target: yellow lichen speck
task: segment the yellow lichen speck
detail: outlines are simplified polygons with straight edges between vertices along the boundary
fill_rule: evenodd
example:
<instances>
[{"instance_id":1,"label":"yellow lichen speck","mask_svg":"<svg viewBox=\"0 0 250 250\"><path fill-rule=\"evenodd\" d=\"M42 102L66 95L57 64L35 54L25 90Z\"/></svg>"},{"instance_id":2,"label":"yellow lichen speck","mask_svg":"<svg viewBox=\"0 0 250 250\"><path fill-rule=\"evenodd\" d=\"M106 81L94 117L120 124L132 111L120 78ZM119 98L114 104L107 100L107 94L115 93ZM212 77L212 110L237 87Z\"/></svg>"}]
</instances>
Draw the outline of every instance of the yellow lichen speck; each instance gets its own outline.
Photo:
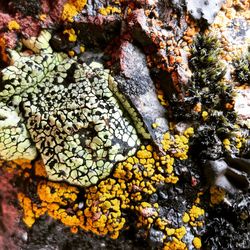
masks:
<instances>
[{"instance_id":1,"label":"yellow lichen speck","mask_svg":"<svg viewBox=\"0 0 250 250\"><path fill-rule=\"evenodd\" d=\"M194 237L193 242L192 242L194 246L196 249L200 249L202 245L201 243L201 239L197 237Z\"/></svg>"},{"instance_id":2,"label":"yellow lichen speck","mask_svg":"<svg viewBox=\"0 0 250 250\"><path fill-rule=\"evenodd\" d=\"M64 30L63 34L67 34L68 36L68 40L71 42L75 42L77 40L77 36L74 29L72 28L70 29L68 29Z\"/></svg>"}]
</instances>

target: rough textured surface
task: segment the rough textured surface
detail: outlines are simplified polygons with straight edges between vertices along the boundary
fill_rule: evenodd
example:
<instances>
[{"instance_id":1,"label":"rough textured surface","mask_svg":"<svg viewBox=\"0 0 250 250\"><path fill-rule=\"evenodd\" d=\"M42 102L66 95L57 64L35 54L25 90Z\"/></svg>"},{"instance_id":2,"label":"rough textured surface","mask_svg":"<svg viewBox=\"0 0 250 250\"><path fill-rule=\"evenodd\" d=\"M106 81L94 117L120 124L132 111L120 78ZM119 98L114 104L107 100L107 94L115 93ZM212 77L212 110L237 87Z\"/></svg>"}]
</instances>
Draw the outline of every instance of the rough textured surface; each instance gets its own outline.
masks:
<instances>
[{"instance_id":1,"label":"rough textured surface","mask_svg":"<svg viewBox=\"0 0 250 250\"><path fill-rule=\"evenodd\" d=\"M8 160L11 152L24 152L23 155L14 155L11 159L26 155L30 145L34 142L45 164L48 177L52 180L64 180L70 183L83 186L97 183L101 179L108 176L116 162L124 160L129 156L135 153L137 147L140 143L135 130L124 114L109 88L115 80L103 69L101 64L95 63L79 65L74 59L69 60L67 56L62 54L53 54L47 40L51 36L47 33L43 33L35 42L25 41L28 46L38 53L41 48L42 55L24 56L17 54L13 56L14 64L2 71L3 76L2 81L3 90L0 94L1 100L11 107L16 108L16 112L21 116L31 136L30 141L26 131L20 132L16 129L13 134L9 135L8 116L6 120L3 111L1 124L2 140L1 147L8 150L2 152L2 158ZM12 137L15 141L9 146ZM35 158L36 154L30 155Z\"/></svg>"},{"instance_id":2,"label":"rough textured surface","mask_svg":"<svg viewBox=\"0 0 250 250\"><path fill-rule=\"evenodd\" d=\"M14 187L12 182L14 175L13 173L7 173L0 169L0 188L1 186L0 193L0 249L11 249L16 250L23 245L27 236L27 233L21 225L21 215L16 205L16 201L17 195L18 190Z\"/></svg>"},{"instance_id":3,"label":"rough textured surface","mask_svg":"<svg viewBox=\"0 0 250 250\"><path fill-rule=\"evenodd\" d=\"M188 0L190 1L185 1L187 8L188 12L196 19L203 19L207 21L210 25L213 22L222 5L225 1L226 0L217 0L213 1L203 0L196 1Z\"/></svg>"},{"instance_id":4,"label":"rough textured surface","mask_svg":"<svg viewBox=\"0 0 250 250\"><path fill-rule=\"evenodd\" d=\"M186 11L185 1L145 0L130 1L126 0L116 1L110 0L92 1L70 0L42 1L40 8L25 10L23 6L34 6L34 1L17 1L0 1L0 27L8 27L1 29L0 46L0 55L4 62L0 66L5 67L9 62L5 47L14 47L22 57L34 58L33 52L27 50L20 38L38 34L41 27L50 27L52 36L51 44L54 51L68 54L67 60L76 62L93 71L92 62L98 62L115 71L111 73L124 81L111 82L113 91L120 87L116 97L122 92L127 96L119 99L119 107L125 107L124 114L134 117L134 111L127 112L126 103L138 113L142 124L151 128L150 135L152 141L146 140L140 135L142 144L136 154L115 165L108 177L89 187L82 188L62 182L49 181L42 160L0 162L1 167L7 172L15 171L16 180L12 182L18 191L18 202L27 234L20 243L18 236L12 239L22 249L156 249L172 250L201 249L248 249L250 235L249 228L250 220L249 191L247 187L249 178L250 138L248 124L242 120L249 115L243 108L248 105L248 91L247 84L249 67L245 56L249 42L249 1L228 0L217 14L212 24L203 17L210 19L217 8L210 8L216 1L209 1L209 12L204 2L191 1L195 15L200 15L198 20ZM163 151L156 150L154 136L159 128L152 118L163 115L165 110L169 128L160 141ZM21 129L23 134L14 138L12 144L16 145L16 141L30 140L20 125L27 123L22 119L16 119L19 112L25 115L25 109L12 108L14 125L11 129L14 134ZM222 187L220 179L224 179L228 185L223 187L236 193L231 194L220 188L208 185L202 173L204 169L212 171L210 182ZM200 42L196 50L193 45L198 33L203 39L210 32L216 35L219 47L214 46L213 39L208 42ZM145 102L145 93L152 93L154 104L154 112L145 112L143 106L148 110L150 102ZM59 104L57 98L51 102L46 95L36 106L41 107L43 103ZM23 2L22 6L16 5L10 15L8 3ZM72 77L63 78L63 82L72 83ZM56 74L54 83L57 87L59 76ZM133 89L134 98L128 89L127 84ZM67 99L69 95L68 91L61 100ZM200 8L197 13L197 3L201 3ZM19 8L24 10L22 17ZM44 55L52 54L46 50ZM31 15L25 17L25 11ZM63 84L69 91L68 84ZM33 44L25 42L28 47ZM237 92L239 97L233 95Z\"/></svg>"},{"instance_id":5,"label":"rough textured surface","mask_svg":"<svg viewBox=\"0 0 250 250\"><path fill-rule=\"evenodd\" d=\"M148 69L145 56L139 49L139 48L128 42L123 42L119 50L118 60L120 76L116 76L117 82L117 89L115 92L123 105L131 106L135 109L129 108L134 111L130 113L131 118L136 114L140 114L141 118L136 120L136 116L134 120L135 122L135 126L141 131L142 135L145 139L152 139L161 151L162 149L161 142L164 133L166 133L169 129L166 117L166 110L161 105L157 97L156 90L150 75L149 69ZM144 131L139 128L145 128ZM155 123L155 127L151 126ZM118 93L124 93L121 95Z\"/></svg>"}]
</instances>

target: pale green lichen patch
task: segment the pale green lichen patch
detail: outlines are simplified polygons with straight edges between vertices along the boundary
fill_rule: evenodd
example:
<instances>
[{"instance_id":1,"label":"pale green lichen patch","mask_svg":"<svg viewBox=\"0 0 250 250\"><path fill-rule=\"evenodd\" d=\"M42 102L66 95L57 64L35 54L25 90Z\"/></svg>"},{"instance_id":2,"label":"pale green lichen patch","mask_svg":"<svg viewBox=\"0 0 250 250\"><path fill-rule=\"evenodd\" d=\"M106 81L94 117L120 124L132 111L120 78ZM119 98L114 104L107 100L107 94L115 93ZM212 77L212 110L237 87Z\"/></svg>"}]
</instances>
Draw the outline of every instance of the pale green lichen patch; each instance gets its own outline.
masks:
<instances>
[{"instance_id":1,"label":"pale green lichen patch","mask_svg":"<svg viewBox=\"0 0 250 250\"><path fill-rule=\"evenodd\" d=\"M0 102L0 158L6 158L9 160L13 160L20 159L24 158L28 160L31 160L35 158L37 153L36 149L32 143L28 132L26 128L18 114L14 109L9 108L4 104Z\"/></svg>"},{"instance_id":2,"label":"pale green lichen patch","mask_svg":"<svg viewBox=\"0 0 250 250\"><path fill-rule=\"evenodd\" d=\"M0 93L0 99L8 108L12 109L24 123L31 137L30 143L34 143L44 162L49 179L57 181L66 181L72 184L83 186L89 186L108 176L115 163L124 160L135 153L140 141L135 130L130 121L125 115L118 102L111 91L109 86L114 80L100 63L93 62L89 65L78 63L76 58L68 58L64 53L53 53L48 42L50 35L45 31L38 39L26 41L25 45L36 53L29 56L12 52L13 65L8 67L2 71L2 81L3 89ZM19 141L15 140L1 157L9 161L9 151L15 151L19 146ZM1 144L3 148L8 145L6 136L7 128L1 126L2 139ZM20 137L20 130L15 130L16 137Z\"/></svg>"}]
</instances>

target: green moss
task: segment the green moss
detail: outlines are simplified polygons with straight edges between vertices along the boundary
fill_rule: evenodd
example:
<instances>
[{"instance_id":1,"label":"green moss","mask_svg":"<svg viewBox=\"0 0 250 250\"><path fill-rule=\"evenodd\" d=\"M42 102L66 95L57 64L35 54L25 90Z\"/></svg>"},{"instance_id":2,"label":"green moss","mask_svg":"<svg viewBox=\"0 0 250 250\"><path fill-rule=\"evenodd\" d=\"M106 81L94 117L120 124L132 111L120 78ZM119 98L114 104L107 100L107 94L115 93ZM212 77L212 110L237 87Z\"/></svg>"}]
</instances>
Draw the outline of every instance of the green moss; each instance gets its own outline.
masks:
<instances>
[{"instance_id":1,"label":"green moss","mask_svg":"<svg viewBox=\"0 0 250 250\"><path fill-rule=\"evenodd\" d=\"M249 46L247 54L242 56L242 57L234 61L235 73L235 77L238 82L242 84L246 84L250 85L250 48Z\"/></svg>"},{"instance_id":2,"label":"green moss","mask_svg":"<svg viewBox=\"0 0 250 250\"><path fill-rule=\"evenodd\" d=\"M193 73L191 80L191 89L188 91L196 96L196 102L200 102L202 106L204 106L203 110L211 108L220 108L223 104L221 96L226 94L226 92L230 91L228 86L221 82L221 81L225 74L225 68L223 64L219 61L219 55L221 51L220 44L216 38L211 36L203 35L198 35L194 42L191 52L192 56L189 63L191 69Z\"/></svg>"}]
</instances>

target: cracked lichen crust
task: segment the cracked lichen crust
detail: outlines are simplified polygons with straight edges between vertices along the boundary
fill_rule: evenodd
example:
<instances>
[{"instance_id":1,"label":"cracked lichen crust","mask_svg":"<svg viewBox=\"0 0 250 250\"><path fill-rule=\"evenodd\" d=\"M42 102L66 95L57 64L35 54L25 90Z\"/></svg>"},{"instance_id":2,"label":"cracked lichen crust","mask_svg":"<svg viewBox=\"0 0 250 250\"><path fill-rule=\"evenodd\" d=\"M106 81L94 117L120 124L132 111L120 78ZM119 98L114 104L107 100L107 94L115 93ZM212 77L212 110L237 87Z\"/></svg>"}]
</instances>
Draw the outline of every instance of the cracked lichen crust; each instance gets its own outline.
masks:
<instances>
[{"instance_id":1,"label":"cracked lichen crust","mask_svg":"<svg viewBox=\"0 0 250 250\"><path fill-rule=\"evenodd\" d=\"M31 138L42 157L49 179L57 181L66 181L74 185L87 186L94 184L109 175L115 163L121 161L134 154L140 143L137 133L129 119L125 115L109 87L114 80L107 70L103 68L102 64L94 62L88 65L78 63L76 59L71 59L62 53L53 53L48 43L50 36L47 32L43 32L37 40L32 39L24 42L27 47L33 50L36 54L25 56L12 51L13 64L2 71L2 90L0 94L0 100L16 112L25 124ZM8 160L8 152L1 156ZM18 145L14 145L8 150L14 150ZM7 145L4 138L1 145ZM3 128L2 133L6 133Z\"/></svg>"},{"instance_id":2,"label":"cracked lichen crust","mask_svg":"<svg viewBox=\"0 0 250 250\"><path fill-rule=\"evenodd\" d=\"M14 160L18 159L23 158L30 160L34 159L36 157L37 153L36 149L30 138L29 134L21 118L19 117L17 112L12 108L8 108L4 103L0 103L0 159L5 158L5 159Z\"/></svg>"}]
</instances>

